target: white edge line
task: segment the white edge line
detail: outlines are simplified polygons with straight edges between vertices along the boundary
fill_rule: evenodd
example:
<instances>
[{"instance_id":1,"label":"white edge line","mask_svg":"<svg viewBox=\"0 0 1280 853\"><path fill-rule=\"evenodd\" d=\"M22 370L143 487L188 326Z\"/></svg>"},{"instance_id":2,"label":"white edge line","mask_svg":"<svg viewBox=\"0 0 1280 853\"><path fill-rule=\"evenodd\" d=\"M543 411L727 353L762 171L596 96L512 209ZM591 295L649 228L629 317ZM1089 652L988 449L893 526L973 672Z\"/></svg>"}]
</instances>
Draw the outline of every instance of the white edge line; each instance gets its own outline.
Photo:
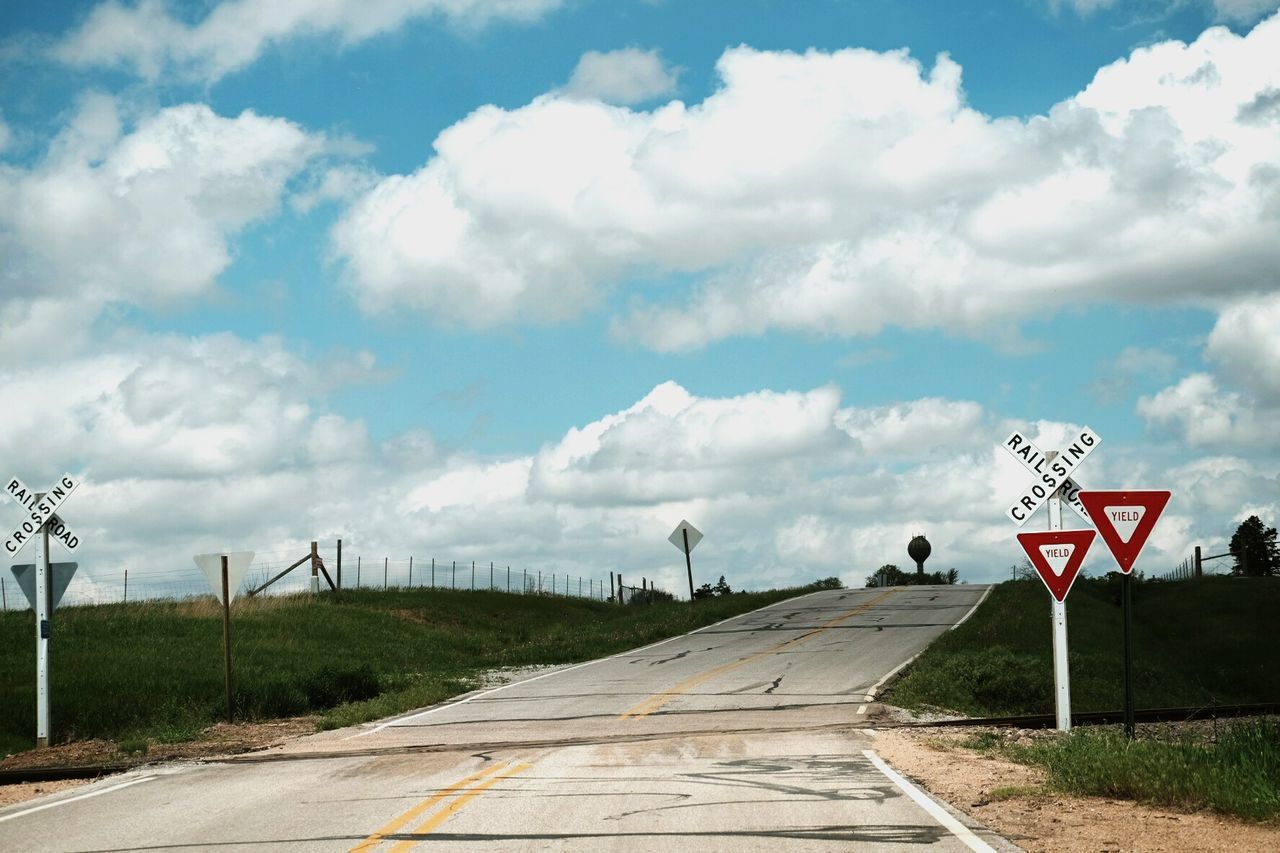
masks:
<instances>
[{"instance_id":1,"label":"white edge line","mask_svg":"<svg viewBox=\"0 0 1280 853\"><path fill-rule=\"evenodd\" d=\"M922 654L924 650L922 650L903 662L886 674L870 688L865 697L865 702L872 702L881 687L890 679L896 675ZM989 584L982 596L962 618L947 630L953 630L968 619L985 600L994 586ZM862 713L860 709L858 713Z\"/></svg>"},{"instance_id":2,"label":"white edge line","mask_svg":"<svg viewBox=\"0 0 1280 853\"><path fill-rule=\"evenodd\" d=\"M948 630L954 630L967 621L986 599L989 595L995 584L989 584L982 596L968 612L957 622L951 626Z\"/></svg>"},{"instance_id":3,"label":"white edge line","mask_svg":"<svg viewBox=\"0 0 1280 853\"><path fill-rule=\"evenodd\" d=\"M995 853L994 849L929 797L895 771L872 750L864 750L863 754L871 761L873 765L889 779L904 793L919 805L945 828L976 853Z\"/></svg>"},{"instance_id":4,"label":"white edge line","mask_svg":"<svg viewBox=\"0 0 1280 853\"><path fill-rule=\"evenodd\" d=\"M667 638L648 645L566 667L469 695L461 699L390 720L370 729L354 734L342 739L344 741L375 734L387 728L414 720L495 694L500 691L598 663L634 654L719 626L735 619L739 619L772 607L794 602L829 590L817 590L813 592L769 604L748 612L733 616L674 637Z\"/></svg>"},{"instance_id":5,"label":"white edge line","mask_svg":"<svg viewBox=\"0 0 1280 853\"><path fill-rule=\"evenodd\" d=\"M21 817L48 809L68 804L77 801L102 795L157 778L156 776L147 776L127 781L105 788L58 800L9 814L0 816L0 822Z\"/></svg>"}]
</instances>

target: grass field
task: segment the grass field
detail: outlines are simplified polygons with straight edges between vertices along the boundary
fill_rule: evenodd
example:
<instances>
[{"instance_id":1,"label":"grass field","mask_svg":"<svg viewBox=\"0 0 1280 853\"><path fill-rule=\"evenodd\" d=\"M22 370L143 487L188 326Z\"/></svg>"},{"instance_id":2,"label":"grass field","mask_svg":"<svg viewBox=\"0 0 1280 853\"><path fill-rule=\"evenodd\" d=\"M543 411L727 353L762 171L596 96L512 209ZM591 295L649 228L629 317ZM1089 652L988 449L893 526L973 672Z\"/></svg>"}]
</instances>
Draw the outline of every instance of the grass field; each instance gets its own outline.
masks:
<instances>
[{"instance_id":1,"label":"grass field","mask_svg":"<svg viewBox=\"0 0 1280 853\"><path fill-rule=\"evenodd\" d=\"M1124 799L1192 811L1207 809L1256 821L1274 820L1280 813L1280 720L1263 718L1220 723L1212 727L1201 726L1166 737L1145 737L1130 743L1118 729L1074 729L1069 735L1021 743L1001 733L985 733L966 745L980 751L996 753L1020 762L1045 768L1049 788L1077 794Z\"/></svg>"},{"instance_id":2,"label":"grass field","mask_svg":"<svg viewBox=\"0 0 1280 853\"><path fill-rule=\"evenodd\" d=\"M794 589L718 597L690 604L677 602L625 607L586 599L487 592L417 589L343 591L339 593L239 600L232 605L236 718L264 719L323 711L322 728L351 724L434 703L472 688L483 671L504 667L577 662L637 647L802 593ZM51 645L53 741L95 737L126 743L187 740L225 715L221 608L212 597L181 602L153 602L66 608L57 612ZM35 745L34 614L26 611L0 613L0 757Z\"/></svg>"},{"instance_id":3,"label":"grass field","mask_svg":"<svg viewBox=\"0 0 1280 853\"><path fill-rule=\"evenodd\" d=\"M1133 648L1135 705L1140 708L1153 708L1280 701L1280 669L1275 660L1275 626L1280 616L1280 578L1208 577L1195 581L1133 583ZM999 583L974 617L930 646L886 695L886 701L915 710L948 709L979 717L1053 712L1052 653L1049 596L1038 579ZM1078 580L1067 600L1072 711L1108 711L1123 708L1123 632L1119 582L1103 578Z\"/></svg>"}]
</instances>

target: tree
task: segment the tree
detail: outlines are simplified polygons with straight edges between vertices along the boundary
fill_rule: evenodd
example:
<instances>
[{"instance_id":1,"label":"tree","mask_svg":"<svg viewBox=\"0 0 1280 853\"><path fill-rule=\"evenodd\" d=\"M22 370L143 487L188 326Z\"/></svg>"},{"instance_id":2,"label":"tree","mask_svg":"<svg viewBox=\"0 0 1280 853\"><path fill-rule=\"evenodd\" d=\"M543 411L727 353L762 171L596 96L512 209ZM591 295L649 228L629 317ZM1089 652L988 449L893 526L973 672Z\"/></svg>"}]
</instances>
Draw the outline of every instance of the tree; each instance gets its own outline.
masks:
<instances>
[{"instance_id":1,"label":"tree","mask_svg":"<svg viewBox=\"0 0 1280 853\"><path fill-rule=\"evenodd\" d=\"M914 575L909 576L896 565L892 564L884 564L867 578L866 587L898 586L914 583Z\"/></svg>"},{"instance_id":2,"label":"tree","mask_svg":"<svg viewBox=\"0 0 1280 853\"><path fill-rule=\"evenodd\" d=\"M1280 574L1280 551L1277 546L1277 529L1273 527L1267 528L1258 516L1252 515L1240 524L1230 542L1229 551L1236 559L1232 574L1256 577Z\"/></svg>"},{"instance_id":3,"label":"tree","mask_svg":"<svg viewBox=\"0 0 1280 853\"><path fill-rule=\"evenodd\" d=\"M726 581L725 576L721 575L718 582L713 589L716 595L721 596L726 596L731 595L732 591L729 585Z\"/></svg>"}]
</instances>

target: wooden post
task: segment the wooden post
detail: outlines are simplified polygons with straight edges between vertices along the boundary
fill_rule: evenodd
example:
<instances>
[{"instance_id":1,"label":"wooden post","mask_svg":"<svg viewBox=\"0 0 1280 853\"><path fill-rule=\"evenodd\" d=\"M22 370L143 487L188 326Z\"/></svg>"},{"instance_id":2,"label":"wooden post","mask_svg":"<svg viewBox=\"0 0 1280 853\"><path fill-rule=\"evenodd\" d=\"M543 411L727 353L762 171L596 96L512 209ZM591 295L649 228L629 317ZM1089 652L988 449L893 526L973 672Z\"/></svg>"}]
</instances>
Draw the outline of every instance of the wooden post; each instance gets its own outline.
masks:
<instances>
[{"instance_id":1,"label":"wooden post","mask_svg":"<svg viewBox=\"0 0 1280 853\"><path fill-rule=\"evenodd\" d=\"M228 561L227 555L221 555L221 577L223 608L224 646L224 660L227 718L229 723L234 722L233 707L231 632L229 601Z\"/></svg>"},{"instance_id":2,"label":"wooden post","mask_svg":"<svg viewBox=\"0 0 1280 853\"><path fill-rule=\"evenodd\" d=\"M318 569L319 565L318 544L316 541L311 541L311 589L312 593L319 593L319 578Z\"/></svg>"},{"instance_id":3,"label":"wooden post","mask_svg":"<svg viewBox=\"0 0 1280 853\"><path fill-rule=\"evenodd\" d=\"M123 603L127 603L128 572L127 567L124 571L124 582L123 599Z\"/></svg>"},{"instance_id":4,"label":"wooden post","mask_svg":"<svg viewBox=\"0 0 1280 853\"><path fill-rule=\"evenodd\" d=\"M357 589L360 585L361 577L361 568L362 556L358 554L357 561Z\"/></svg>"},{"instance_id":5,"label":"wooden post","mask_svg":"<svg viewBox=\"0 0 1280 853\"><path fill-rule=\"evenodd\" d=\"M388 564L389 558L384 556L384 592L387 588L388 574Z\"/></svg>"},{"instance_id":6,"label":"wooden post","mask_svg":"<svg viewBox=\"0 0 1280 853\"><path fill-rule=\"evenodd\" d=\"M615 579L614 574L611 570L610 575L610 600L614 599L615 595Z\"/></svg>"},{"instance_id":7,"label":"wooden post","mask_svg":"<svg viewBox=\"0 0 1280 853\"><path fill-rule=\"evenodd\" d=\"M1195 576L1197 579L1202 577L1202 554L1201 547L1197 545L1194 550L1194 562Z\"/></svg>"},{"instance_id":8,"label":"wooden post","mask_svg":"<svg viewBox=\"0 0 1280 853\"><path fill-rule=\"evenodd\" d=\"M342 589L342 539L338 538L337 543L336 567L337 583L338 588Z\"/></svg>"},{"instance_id":9,"label":"wooden post","mask_svg":"<svg viewBox=\"0 0 1280 853\"><path fill-rule=\"evenodd\" d=\"M412 587L413 560L412 554L409 559L409 577L408 584L411 589Z\"/></svg>"}]
</instances>

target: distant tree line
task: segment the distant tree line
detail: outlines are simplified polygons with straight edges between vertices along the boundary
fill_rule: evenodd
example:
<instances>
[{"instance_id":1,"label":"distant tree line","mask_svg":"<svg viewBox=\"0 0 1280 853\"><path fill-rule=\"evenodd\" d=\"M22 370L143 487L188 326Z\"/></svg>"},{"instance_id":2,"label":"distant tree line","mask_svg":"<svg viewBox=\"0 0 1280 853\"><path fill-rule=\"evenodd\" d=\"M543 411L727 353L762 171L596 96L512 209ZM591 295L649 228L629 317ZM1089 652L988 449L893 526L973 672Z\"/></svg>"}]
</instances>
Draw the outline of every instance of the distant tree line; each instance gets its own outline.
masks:
<instances>
[{"instance_id":1,"label":"distant tree line","mask_svg":"<svg viewBox=\"0 0 1280 853\"><path fill-rule=\"evenodd\" d=\"M904 571L894 564L885 564L868 576L865 587L900 586L921 584L944 585L953 585L959 582L959 572L954 567L945 571L929 572L921 574L915 571Z\"/></svg>"}]
</instances>

